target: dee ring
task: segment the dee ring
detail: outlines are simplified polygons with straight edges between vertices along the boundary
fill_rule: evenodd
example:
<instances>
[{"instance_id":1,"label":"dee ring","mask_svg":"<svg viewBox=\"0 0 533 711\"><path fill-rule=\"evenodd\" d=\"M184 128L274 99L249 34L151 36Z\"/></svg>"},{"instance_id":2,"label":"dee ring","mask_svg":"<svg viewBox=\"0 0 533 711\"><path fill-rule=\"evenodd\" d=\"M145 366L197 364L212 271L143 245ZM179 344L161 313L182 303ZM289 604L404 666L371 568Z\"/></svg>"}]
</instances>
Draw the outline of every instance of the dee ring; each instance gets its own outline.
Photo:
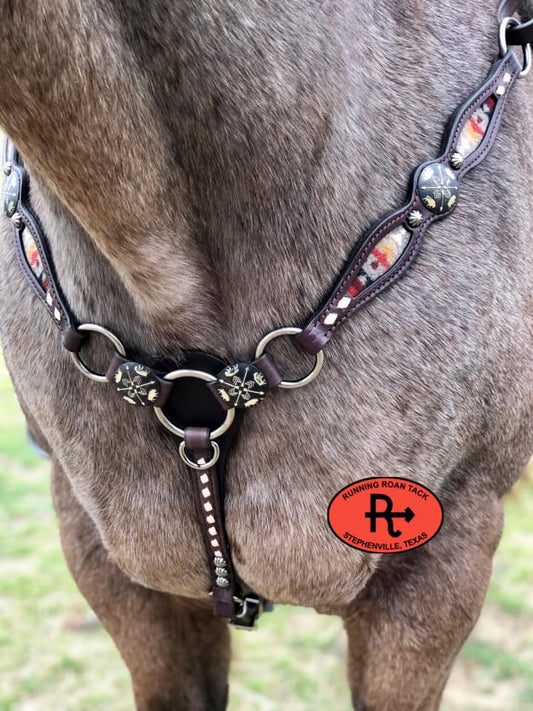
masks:
<instances>
[{"instance_id":1,"label":"dee ring","mask_svg":"<svg viewBox=\"0 0 533 711\"><path fill-rule=\"evenodd\" d=\"M194 378L202 380L206 382L212 382L217 379L211 374L202 371L187 369L178 369L165 375L163 379L172 381L181 378ZM164 426L171 432L179 437L184 438L185 434L185 430L178 427L171 422L159 407L153 407L154 411L157 417ZM231 408L227 413L224 422L216 429L210 432L210 439L213 440L219 437L227 431L231 426L235 417L235 408Z\"/></svg>"},{"instance_id":2,"label":"dee ring","mask_svg":"<svg viewBox=\"0 0 533 711\"><path fill-rule=\"evenodd\" d=\"M112 343L117 351L121 356L126 357L126 352L124 347L120 340L111 332L103 327L95 324L88 323L77 326L78 331L94 332L104 336ZM97 382L107 383L108 381L105 374L100 374L93 371L82 361L78 353L72 352L70 354L77 368L87 377Z\"/></svg>"},{"instance_id":3,"label":"dee ring","mask_svg":"<svg viewBox=\"0 0 533 711\"><path fill-rule=\"evenodd\" d=\"M220 447L216 441L212 441L211 445L213 448L213 455L209 461L201 460L196 461L191 460L187 454L186 449L185 440L182 440L179 446L179 453L183 461L190 467L196 470L200 470L200 471L208 469L214 466L218 460L220 455Z\"/></svg>"},{"instance_id":4,"label":"dee ring","mask_svg":"<svg viewBox=\"0 0 533 711\"><path fill-rule=\"evenodd\" d=\"M301 379L293 381L281 381L278 387L286 389L294 389L302 387L309 384L317 377L321 370L323 365L324 359L323 351L321 349L316 355L316 359L315 364L310 373ZM259 358L264 352L268 344L276 338L284 336L295 336L302 332L303 329L296 327L285 327L274 330L266 335L258 344L255 353L255 359Z\"/></svg>"}]
</instances>

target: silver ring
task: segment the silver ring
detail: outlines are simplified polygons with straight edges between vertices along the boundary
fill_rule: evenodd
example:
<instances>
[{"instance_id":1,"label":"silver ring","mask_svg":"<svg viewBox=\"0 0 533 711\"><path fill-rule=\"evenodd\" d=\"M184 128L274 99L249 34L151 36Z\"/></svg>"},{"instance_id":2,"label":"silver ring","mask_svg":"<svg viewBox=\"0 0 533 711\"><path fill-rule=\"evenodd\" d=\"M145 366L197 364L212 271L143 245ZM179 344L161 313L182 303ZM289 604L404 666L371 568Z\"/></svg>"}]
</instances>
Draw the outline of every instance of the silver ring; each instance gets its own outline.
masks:
<instances>
[{"instance_id":1,"label":"silver ring","mask_svg":"<svg viewBox=\"0 0 533 711\"><path fill-rule=\"evenodd\" d=\"M499 43L501 55L504 57L508 50L508 45L506 37L506 33L509 25L516 26L520 25L520 23L515 17L507 17L502 20L499 29ZM523 78L529 74L532 64L532 49L530 44L522 46L524 57L523 68L521 72L519 73L518 78Z\"/></svg>"},{"instance_id":2,"label":"silver ring","mask_svg":"<svg viewBox=\"0 0 533 711\"><path fill-rule=\"evenodd\" d=\"M220 448L217 442L213 441L211 444L213 448L213 456L209 461L199 460L197 463L189 458L186 452L185 440L182 440L179 446L179 453L183 461L190 467L196 470L205 470L210 468L216 464L220 456Z\"/></svg>"},{"instance_id":3,"label":"silver ring","mask_svg":"<svg viewBox=\"0 0 533 711\"><path fill-rule=\"evenodd\" d=\"M125 357L127 355L124 347L120 340L111 332L103 327L95 324L88 323L77 326L77 330L83 331L94 332L104 336L112 343L119 354ZM81 359L78 353L72 352L70 354L77 368L87 377L97 382L108 382L105 374L99 374L91 370Z\"/></svg>"},{"instance_id":4,"label":"silver ring","mask_svg":"<svg viewBox=\"0 0 533 711\"><path fill-rule=\"evenodd\" d=\"M302 387L312 382L319 374L322 368L324 360L324 355L322 349L316 353L316 359L314 367L308 375L301 379L294 381L281 381L278 387L285 389L293 389ZM259 358L264 352L267 345L276 338L284 336L294 336L301 333L303 329L296 327L285 327L274 330L266 335L258 344L255 353L255 359Z\"/></svg>"},{"instance_id":5,"label":"silver ring","mask_svg":"<svg viewBox=\"0 0 533 711\"><path fill-rule=\"evenodd\" d=\"M186 377L196 378L208 382L214 382L216 379L213 375L203 371L184 369L179 369L166 374L163 379L171 381ZM159 407L154 407L154 412L160 421L169 431L178 436L183 438L185 435L185 431L175 425L170 421ZM222 425L210 433L210 439L213 440L219 437L227 431L233 423L235 416L235 407L227 411L226 417Z\"/></svg>"}]
</instances>

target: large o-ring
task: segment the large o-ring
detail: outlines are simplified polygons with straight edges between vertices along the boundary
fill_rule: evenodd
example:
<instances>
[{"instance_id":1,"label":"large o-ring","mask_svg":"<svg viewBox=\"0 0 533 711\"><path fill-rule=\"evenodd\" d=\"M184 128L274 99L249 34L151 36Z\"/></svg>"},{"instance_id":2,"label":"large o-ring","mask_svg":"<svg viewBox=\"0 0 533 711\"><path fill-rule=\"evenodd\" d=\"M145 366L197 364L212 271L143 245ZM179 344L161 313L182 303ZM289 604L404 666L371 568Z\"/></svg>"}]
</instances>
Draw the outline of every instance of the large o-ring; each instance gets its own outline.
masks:
<instances>
[{"instance_id":1,"label":"large o-ring","mask_svg":"<svg viewBox=\"0 0 533 711\"><path fill-rule=\"evenodd\" d=\"M507 17L502 20L499 29L499 39L500 51L503 58L508 50L508 45L506 35L507 30L509 25L516 26L520 25L520 23L515 17ZM524 54L523 70L518 74L518 78L523 78L529 74L532 64L532 48L530 44L522 46Z\"/></svg>"},{"instance_id":2,"label":"large o-ring","mask_svg":"<svg viewBox=\"0 0 533 711\"><path fill-rule=\"evenodd\" d=\"M186 377L196 378L208 382L212 382L217 379L213 375L203 371L184 369L178 369L165 375L163 379L171 381ZM183 438L185 435L185 431L175 425L170 421L159 407L154 407L154 412L160 421L169 431L178 436ZM213 440L219 437L227 431L233 423L235 416L235 407L227 411L226 417L222 425L210 433L210 439Z\"/></svg>"},{"instance_id":3,"label":"large o-ring","mask_svg":"<svg viewBox=\"0 0 533 711\"><path fill-rule=\"evenodd\" d=\"M322 368L324 360L323 350L316 352L316 359L314 367L308 375L301 379L294 381L281 381L278 387L286 389L293 389L302 387L312 382L319 374ZM276 338L284 336L295 336L302 332L303 329L296 327L285 327L274 330L266 335L258 344L255 353L255 359L259 358L264 352L268 344Z\"/></svg>"},{"instance_id":4,"label":"large o-ring","mask_svg":"<svg viewBox=\"0 0 533 711\"><path fill-rule=\"evenodd\" d=\"M200 470L200 471L208 469L214 466L217 462L220 456L220 448L217 442L213 441L210 443L213 448L213 454L210 460L197 462L191 460L187 454L185 440L182 440L179 446L179 453L182 459L186 464L188 466L196 470Z\"/></svg>"},{"instance_id":5,"label":"large o-ring","mask_svg":"<svg viewBox=\"0 0 533 711\"><path fill-rule=\"evenodd\" d=\"M76 330L94 332L104 336L112 343L120 355L125 357L127 355L124 347L120 340L111 332L103 327L92 323L87 323L78 326ZM70 354L77 368L87 377L97 382L108 382L105 374L99 374L91 370L81 359L78 353L72 352Z\"/></svg>"}]
</instances>

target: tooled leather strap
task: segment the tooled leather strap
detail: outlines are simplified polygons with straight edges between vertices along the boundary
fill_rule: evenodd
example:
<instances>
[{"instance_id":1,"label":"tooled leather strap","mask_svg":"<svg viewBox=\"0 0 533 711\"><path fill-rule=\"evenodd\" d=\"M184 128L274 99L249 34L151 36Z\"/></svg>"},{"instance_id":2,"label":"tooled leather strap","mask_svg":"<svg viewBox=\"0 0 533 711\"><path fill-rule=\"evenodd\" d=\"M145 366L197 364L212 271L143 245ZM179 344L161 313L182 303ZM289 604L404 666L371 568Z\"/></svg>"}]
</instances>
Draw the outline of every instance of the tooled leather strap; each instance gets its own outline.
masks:
<instances>
[{"instance_id":1,"label":"tooled leather strap","mask_svg":"<svg viewBox=\"0 0 533 711\"><path fill-rule=\"evenodd\" d=\"M232 624L242 629L252 629L261 613L272 609L272 605L269 601L253 592L241 582L234 570L229 542L225 528L224 507L224 492L225 456L221 456L217 463L209 468L208 464L213 454L213 443L210 437L210 429L201 427L188 427L184 434L184 443L187 456L191 462L201 465L207 464L208 468L197 470L189 465L193 483L194 499L211 576L211 592L214 615L230 618Z\"/></svg>"},{"instance_id":2,"label":"tooled leather strap","mask_svg":"<svg viewBox=\"0 0 533 711\"><path fill-rule=\"evenodd\" d=\"M486 157L494 143L508 95L522 68L514 52L510 51L495 64L487 80L480 89L463 104L455 114L444 143L445 147L439 159L425 163L418 167L413 176L411 196L404 206L386 217L368 233L348 264L323 307L312 317L296 339L305 351L315 354L325 346L344 322L371 299L397 281L411 265L419 250L428 226L436 220L450 214L457 202L460 178Z\"/></svg>"},{"instance_id":3,"label":"tooled leather strap","mask_svg":"<svg viewBox=\"0 0 533 711\"><path fill-rule=\"evenodd\" d=\"M4 185L2 198L4 213L11 221L17 259L33 291L46 308L53 321L62 334L63 345L70 351L78 351L87 336L76 329L76 321L61 291L48 245L39 221L30 207L28 175L18 151L8 137L4 141L3 155Z\"/></svg>"},{"instance_id":4,"label":"tooled leather strap","mask_svg":"<svg viewBox=\"0 0 533 711\"><path fill-rule=\"evenodd\" d=\"M194 481L195 503L210 570L214 615L233 618L236 610L234 599L238 590L224 525L223 505L221 497L221 488L216 465L209 469L199 470L190 469ZM185 430L185 447L189 457L197 463L207 462L211 459L213 451L208 428L190 427Z\"/></svg>"},{"instance_id":5,"label":"tooled leather strap","mask_svg":"<svg viewBox=\"0 0 533 711\"><path fill-rule=\"evenodd\" d=\"M508 26L506 33L507 44L515 46L522 46L533 43L533 18L516 26ZM500 4L498 11L498 17L500 24L504 18L511 17L516 14L522 17L522 12L526 3L522 0L504 0Z\"/></svg>"}]
</instances>

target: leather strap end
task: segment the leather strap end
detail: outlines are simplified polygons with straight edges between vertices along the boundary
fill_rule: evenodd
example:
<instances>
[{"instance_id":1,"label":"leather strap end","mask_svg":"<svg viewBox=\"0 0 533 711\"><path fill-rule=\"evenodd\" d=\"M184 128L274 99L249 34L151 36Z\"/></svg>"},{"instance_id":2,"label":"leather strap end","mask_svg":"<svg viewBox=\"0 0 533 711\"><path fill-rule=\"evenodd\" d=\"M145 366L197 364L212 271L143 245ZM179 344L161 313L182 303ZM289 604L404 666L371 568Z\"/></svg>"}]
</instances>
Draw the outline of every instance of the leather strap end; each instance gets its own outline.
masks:
<instances>
[{"instance_id":1,"label":"leather strap end","mask_svg":"<svg viewBox=\"0 0 533 711\"><path fill-rule=\"evenodd\" d=\"M215 616L224 617L231 619L235 616L235 604L233 600L233 591L229 589L224 589L216 587L213 590L213 611Z\"/></svg>"},{"instance_id":2,"label":"leather strap end","mask_svg":"<svg viewBox=\"0 0 533 711\"><path fill-rule=\"evenodd\" d=\"M206 383L206 386L222 409L226 411L232 409L233 405L231 401L229 402L223 399L219 391L218 382L215 378L212 382Z\"/></svg>"},{"instance_id":3,"label":"leather strap end","mask_svg":"<svg viewBox=\"0 0 533 711\"><path fill-rule=\"evenodd\" d=\"M295 340L304 351L312 355L315 355L322 350L329 340L324 329L319 325L312 322L306 326L302 332L295 336Z\"/></svg>"},{"instance_id":4,"label":"leather strap end","mask_svg":"<svg viewBox=\"0 0 533 711\"><path fill-rule=\"evenodd\" d=\"M106 372L105 377L109 382L113 382L115 374L118 368L129 361L117 352L114 352Z\"/></svg>"},{"instance_id":5,"label":"leather strap end","mask_svg":"<svg viewBox=\"0 0 533 711\"><path fill-rule=\"evenodd\" d=\"M277 365L269 353L263 353L260 357L253 361L252 365L256 366L262 372L266 379L269 389L277 387L282 381L282 376Z\"/></svg>"},{"instance_id":6,"label":"leather strap end","mask_svg":"<svg viewBox=\"0 0 533 711\"><path fill-rule=\"evenodd\" d=\"M78 353L86 340L88 334L79 331L73 327L67 326L62 332L62 344L68 352Z\"/></svg>"}]
</instances>

